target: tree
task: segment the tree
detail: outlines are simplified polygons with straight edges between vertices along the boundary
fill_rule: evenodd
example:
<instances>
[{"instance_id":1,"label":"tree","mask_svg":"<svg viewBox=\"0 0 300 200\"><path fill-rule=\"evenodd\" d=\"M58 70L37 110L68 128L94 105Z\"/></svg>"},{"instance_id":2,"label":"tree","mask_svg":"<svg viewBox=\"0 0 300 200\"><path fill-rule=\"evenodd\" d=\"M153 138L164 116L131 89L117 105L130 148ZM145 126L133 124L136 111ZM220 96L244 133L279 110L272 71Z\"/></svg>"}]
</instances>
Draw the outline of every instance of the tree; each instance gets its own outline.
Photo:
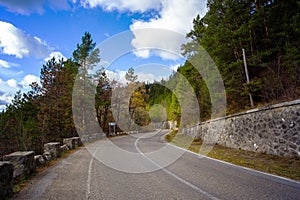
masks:
<instances>
[{"instance_id":1,"label":"tree","mask_svg":"<svg viewBox=\"0 0 300 200\"><path fill-rule=\"evenodd\" d=\"M136 81L138 78L138 76L134 74L134 70L131 66L131 68L129 68L125 75L125 79L131 83L136 82Z\"/></svg>"},{"instance_id":2,"label":"tree","mask_svg":"<svg viewBox=\"0 0 300 200\"><path fill-rule=\"evenodd\" d=\"M94 48L96 47L96 43L92 41L91 34L87 32L85 32L83 38L82 36L82 40L81 44L77 44L77 47L73 54L74 61L80 65L82 72L83 70L85 74L88 71L86 70L91 69L96 66L96 64L100 62L100 58L99 53L100 55L100 51L98 48Z\"/></svg>"},{"instance_id":3,"label":"tree","mask_svg":"<svg viewBox=\"0 0 300 200\"><path fill-rule=\"evenodd\" d=\"M296 92L299 87L299 70L296 69L299 64L299 49L299 38L296 37L299 32L299 13L299 2L296 0L289 1L257 0L252 1L244 0L240 1L236 0L208 0L208 11L202 19L198 16L193 20L194 25L193 29L186 35L192 41L182 46L183 54L195 60L201 55L196 48L198 44L205 48L216 64L223 78L227 95L228 109L228 113L232 113L249 107L248 93L251 92L257 104L271 102L286 99L296 98L300 94ZM250 83L246 84L245 76L243 67L242 48L246 51L250 77ZM183 69L189 67L185 65ZM202 90L206 88L201 86Z\"/></svg>"},{"instance_id":4,"label":"tree","mask_svg":"<svg viewBox=\"0 0 300 200\"><path fill-rule=\"evenodd\" d=\"M43 139L44 142L51 141L59 141L66 137L75 136L74 124L73 123L71 108L72 107L71 103L72 91L74 80L77 70L77 66L70 60L64 62L63 60L57 61L54 57L42 66L40 81L41 79L41 88L40 107L41 109L38 115L39 116L41 131L44 136Z\"/></svg>"},{"instance_id":5,"label":"tree","mask_svg":"<svg viewBox=\"0 0 300 200\"><path fill-rule=\"evenodd\" d=\"M79 68L75 86L75 90L73 93L73 105L75 117L75 123L77 126L77 130L79 130L79 134L86 134L93 133L97 127L95 120L96 116L95 116L94 109L95 109L93 104L95 100L94 81L93 77L89 76L89 70L93 69L100 61L100 50L96 47L96 43L92 39L90 33L86 32L85 31L81 44L77 44L77 49L73 53L74 62L78 64Z\"/></svg>"},{"instance_id":6,"label":"tree","mask_svg":"<svg viewBox=\"0 0 300 200\"><path fill-rule=\"evenodd\" d=\"M104 132L108 134L109 131L108 122L113 121L113 119L111 111L111 101L112 87L106 74L104 68L101 68L96 74L94 77L97 79L97 85L95 99L95 105L98 122Z\"/></svg>"}]
</instances>

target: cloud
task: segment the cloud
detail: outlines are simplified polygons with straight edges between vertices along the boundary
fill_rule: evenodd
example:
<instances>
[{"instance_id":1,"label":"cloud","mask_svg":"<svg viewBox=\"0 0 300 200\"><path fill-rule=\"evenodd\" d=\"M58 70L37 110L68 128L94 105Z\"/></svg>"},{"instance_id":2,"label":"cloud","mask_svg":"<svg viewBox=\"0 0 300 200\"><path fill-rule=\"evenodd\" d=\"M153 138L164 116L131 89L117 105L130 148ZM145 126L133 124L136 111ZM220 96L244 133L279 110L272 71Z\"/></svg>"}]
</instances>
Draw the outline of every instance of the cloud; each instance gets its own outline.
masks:
<instances>
[{"instance_id":1,"label":"cloud","mask_svg":"<svg viewBox=\"0 0 300 200\"><path fill-rule=\"evenodd\" d=\"M16 13L27 15L31 13L32 12L36 12L41 14L43 11L43 6L44 0L21 0L23 1L17 0L8 0L10 1L4 0L0 0L0 5L7 7L10 12L18 12Z\"/></svg>"},{"instance_id":2,"label":"cloud","mask_svg":"<svg viewBox=\"0 0 300 200\"><path fill-rule=\"evenodd\" d=\"M182 64L174 64L176 65L171 65L170 68L171 70L176 72L177 70L181 65Z\"/></svg>"},{"instance_id":3,"label":"cloud","mask_svg":"<svg viewBox=\"0 0 300 200\"><path fill-rule=\"evenodd\" d=\"M135 76L136 74L138 78L137 81L143 82L147 82L152 83L155 81L159 81L163 79L166 80L169 78L170 74L168 73L162 73L158 75L155 72L155 71L150 72L146 70L145 71L142 70L135 72ZM116 70L114 71L106 70L107 77L108 77L110 81L114 80L119 82L120 83L125 84L128 82L125 77L125 75L127 71Z\"/></svg>"},{"instance_id":4,"label":"cloud","mask_svg":"<svg viewBox=\"0 0 300 200\"><path fill-rule=\"evenodd\" d=\"M10 68L16 66L20 66L18 64L5 61L5 60L0 59L0 67L6 68Z\"/></svg>"},{"instance_id":5,"label":"cloud","mask_svg":"<svg viewBox=\"0 0 300 200\"><path fill-rule=\"evenodd\" d=\"M12 25L12 24L6 22L0 21L0 45L1 53L9 55L13 55L17 57L18 58L22 58L25 56L29 56L33 55L37 58L41 58L45 57L48 53L50 48L49 48L45 42L44 42L39 38L35 36L33 37Z\"/></svg>"},{"instance_id":6,"label":"cloud","mask_svg":"<svg viewBox=\"0 0 300 200\"><path fill-rule=\"evenodd\" d=\"M13 88L19 87L18 86L17 81L14 79L11 79L7 80L8 87L9 86Z\"/></svg>"},{"instance_id":7,"label":"cloud","mask_svg":"<svg viewBox=\"0 0 300 200\"><path fill-rule=\"evenodd\" d=\"M55 51L57 52L52 52L43 60L46 62L54 57L57 61L61 60L62 59L66 61L67 59L61 52Z\"/></svg>"},{"instance_id":8,"label":"cloud","mask_svg":"<svg viewBox=\"0 0 300 200\"><path fill-rule=\"evenodd\" d=\"M18 82L18 81L14 79L10 79L6 81L0 79L0 111L4 109L5 109L5 105L11 103L12 100L16 92L20 90L23 92L26 92L30 90L30 86L29 86L32 82L36 82L40 83L40 78L33 75L26 75L22 80Z\"/></svg>"},{"instance_id":9,"label":"cloud","mask_svg":"<svg viewBox=\"0 0 300 200\"><path fill-rule=\"evenodd\" d=\"M25 92L29 90L30 88L30 86L29 85L34 82L40 83L40 78L34 75L29 74L24 77L19 81L18 81L14 79L10 79L5 81L1 79L0 80L0 94L1 96L9 94L12 94L18 91L18 90L22 90Z\"/></svg>"},{"instance_id":10,"label":"cloud","mask_svg":"<svg viewBox=\"0 0 300 200\"><path fill-rule=\"evenodd\" d=\"M109 70L104 71L106 72L106 74L110 81L114 80L124 84L125 82L126 84L127 80L125 78L126 71L117 70L113 71Z\"/></svg>"},{"instance_id":11,"label":"cloud","mask_svg":"<svg viewBox=\"0 0 300 200\"><path fill-rule=\"evenodd\" d=\"M6 68L10 68L10 65L7 61L0 59L0 66Z\"/></svg>"},{"instance_id":12,"label":"cloud","mask_svg":"<svg viewBox=\"0 0 300 200\"><path fill-rule=\"evenodd\" d=\"M161 0L150 0L145 1L139 0L81 0L81 5L88 8L102 7L105 10L110 11L114 10L123 11L140 12L144 12L153 9L160 9L161 5Z\"/></svg>"},{"instance_id":13,"label":"cloud","mask_svg":"<svg viewBox=\"0 0 300 200\"><path fill-rule=\"evenodd\" d=\"M162 0L143 1L139 0L81 0L80 2L83 7L90 8L100 7L107 11L116 10L122 12L122 11L141 12L151 18L146 21L142 20L134 20L129 28L133 33L135 37L132 42L132 46L137 49L134 53L137 56L143 58L147 58L152 55L156 55L166 60L175 60L179 58L181 45L186 42L173 35L171 37L169 33L160 31L152 32L154 31L140 31L138 30L150 28L152 29L169 30L182 34L182 39L193 28L193 19L199 14L203 17L206 11L206 0ZM155 51L152 47L156 47Z\"/></svg>"},{"instance_id":14,"label":"cloud","mask_svg":"<svg viewBox=\"0 0 300 200\"><path fill-rule=\"evenodd\" d=\"M139 72L135 74L138 76L138 81L143 82L153 83L155 81L159 81L163 79L164 78L168 78L166 77L160 76L158 77L151 73L150 73Z\"/></svg>"},{"instance_id":15,"label":"cloud","mask_svg":"<svg viewBox=\"0 0 300 200\"><path fill-rule=\"evenodd\" d=\"M66 10L70 8L69 1L70 0L0 0L0 5L1 5L7 8L9 12L15 12L24 15L29 15L32 13L37 13L41 14L45 11L44 10L43 8L45 4L50 7L54 10Z\"/></svg>"},{"instance_id":16,"label":"cloud","mask_svg":"<svg viewBox=\"0 0 300 200\"><path fill-rule=\"evenodd\" d=\"M40 78L34 75L29 75L31 74L27 75L26 75L20 83L20 84L24 89L28 89L30 88L30 84L34 82L40 83Z\"/></svg>"},{"instance_id":17,"label":"cloud","mask_svg":"<svg viewBox=\"0 0 300 200\"><path fill-rule=\"evenodd\" d=\"M18 88L12 87L8 84L10 84L14 81L3 81L1 78L0 80L0 111L4 109L5 109L5 105L10 103L12 100L14 96L15 92L19 91L18 90Z\"/></svg>"},{"instance_id":18,"label":"cloud","mask_svg":"<svg viewBox=\"0 0 300 200\"><path fill-rule=\"evenodd\" d=\"M161 50L157 50L151 51L153 55L158 55L164 59L169 59L173 60L179 58L174 55L162 50L165 49L171 50L173 52L180 52L180 48L183 41L180 39L176 38L176 34L170 36L168 32L163 33L162 31L149 31L148 34L147 31L141 31L141 29L145 29L149 28L153 29L168 30L174 31L183 35L183 37L192 29L193 25L193 19L199 14L203 16L206 11L206 1L192 0L187 1L185 0L161 0L161 9L159 12L159 16L156 16L147 21L139 20L135 20L131 26L130 25L130 30L134 33L135 37L132 44L137 50L146 46L149 47L153 46L155 47L159 46ZM144 50L142 51L135 51L136 56L143 57L143 58L151 56L150 50Z\"/></svg>"},{"instance_id":19,"label":"cloud","mask_svg":"<svg viewBox=\"0 0 300 200\"><path fill-rule=\"evenodd\" d=\"M1 106L5 105L4 106L7 104L7 101L0 99L0 111L1 109L2 111Z\"/></svg>"}]
</instances>

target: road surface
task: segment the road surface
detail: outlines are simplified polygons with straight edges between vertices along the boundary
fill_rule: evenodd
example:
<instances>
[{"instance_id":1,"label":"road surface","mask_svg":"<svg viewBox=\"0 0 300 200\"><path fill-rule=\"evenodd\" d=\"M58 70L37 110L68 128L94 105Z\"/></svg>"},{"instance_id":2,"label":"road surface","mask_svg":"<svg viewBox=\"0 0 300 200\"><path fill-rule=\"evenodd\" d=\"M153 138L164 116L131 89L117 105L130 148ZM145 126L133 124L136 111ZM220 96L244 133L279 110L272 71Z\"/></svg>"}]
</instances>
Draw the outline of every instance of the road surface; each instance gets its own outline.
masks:
<instances>
[{"instance_id":1,"label":"road surface","mask_svg":"<svg viewBox=\"0 0 300 200\"><path fill-rule=\"evenodd\" d=\"M112 138L111 140L101 140L88 145L80 149L65 159L60 161L57 165L51 167L47 170L38 174L31 180L27 187L15 196L14 199L48 199L46 200L57 199L150 199L227 199L229 200L256 199L262 200L265 199L300 199L300 182L269 175L211 159L204 157L200 157L192 152L186 152L163 141L163 136L167 131L160 131L153 136L146 138L149 134L139 134L132 136L124 136ZM178 158L172 152L180 152L184 154ZM167 150L161 152L160 150L167 146Z\"/></svg>"}]
</instances>

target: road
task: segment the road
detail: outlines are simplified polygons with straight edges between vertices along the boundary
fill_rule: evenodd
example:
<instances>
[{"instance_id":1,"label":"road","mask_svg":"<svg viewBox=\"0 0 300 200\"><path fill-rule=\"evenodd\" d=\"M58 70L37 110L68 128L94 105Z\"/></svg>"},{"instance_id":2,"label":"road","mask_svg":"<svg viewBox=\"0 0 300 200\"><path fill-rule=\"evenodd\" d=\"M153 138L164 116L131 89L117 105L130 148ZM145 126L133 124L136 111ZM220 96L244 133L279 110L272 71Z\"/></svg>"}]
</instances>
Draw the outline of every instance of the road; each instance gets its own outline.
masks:
<instances>
[{"instance_id":1,"label":"road","mask_svg":"<svg viewBox=\"0 0 300 200\"><path fill-rule=\"evenodd\" d=\"M163 141L163 136L167 131L161 131L156 133L152 133L152 137L148 137L150 134L139 134L132 136L124 136L101 140L87 145L48 169L38 174L29 182L28 186L14 197L14 199L43 199L47 200L56 199L173 199L226 199L231 200L236 199L240 200L245 199L300 199L300 182L290 180L262 173L211 159L188 152L168 144ZM181 155L178 159L177 155Z\"/></svg>"}]
</instances>

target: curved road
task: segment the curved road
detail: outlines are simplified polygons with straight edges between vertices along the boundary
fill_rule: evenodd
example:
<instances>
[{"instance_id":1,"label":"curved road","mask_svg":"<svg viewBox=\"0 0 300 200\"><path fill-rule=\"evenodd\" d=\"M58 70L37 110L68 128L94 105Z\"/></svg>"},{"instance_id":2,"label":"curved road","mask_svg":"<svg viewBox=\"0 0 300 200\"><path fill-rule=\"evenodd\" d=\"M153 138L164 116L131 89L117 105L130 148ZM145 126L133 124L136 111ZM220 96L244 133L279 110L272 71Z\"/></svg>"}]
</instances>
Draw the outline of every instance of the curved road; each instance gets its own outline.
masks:
<instances>
[{"instance_id":1,"label":"curved road","mask_svg":"<svg viewBox=\"0 0 300 200\"><path fill-rule=\"evenodd\" d=\"M27 187L15 196L14 199L43 199L47 200L56 199L89 199L226 199L231 200L235 199L239 200L246 199L300 199L300 182L290 180L262 173L204 157L200 157L196 154L189 152L185 152L181 149L168 144L163 141L163 137L168 131L162 131L155 133L139 134L131 136L123 136L110 139L104 139L87 145L74 153L54 166L43 172L38 174L31 180Z\"/></svg>"}]
</instances>

